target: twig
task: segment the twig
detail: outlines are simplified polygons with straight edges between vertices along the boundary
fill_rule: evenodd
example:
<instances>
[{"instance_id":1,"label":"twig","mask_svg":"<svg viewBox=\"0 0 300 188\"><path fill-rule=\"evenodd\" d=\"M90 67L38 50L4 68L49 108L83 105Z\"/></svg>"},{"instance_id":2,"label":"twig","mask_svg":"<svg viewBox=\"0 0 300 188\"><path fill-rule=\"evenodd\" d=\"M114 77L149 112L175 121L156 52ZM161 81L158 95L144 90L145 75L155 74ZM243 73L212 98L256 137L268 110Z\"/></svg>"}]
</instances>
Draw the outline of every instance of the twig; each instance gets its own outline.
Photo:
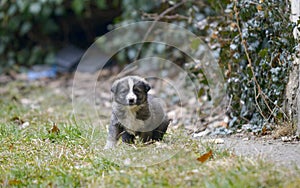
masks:
<instances>
[{"instance_id":1,"label":"twig","mask_svg":"<svg viewBox=\"0 0 300 188\"><path fill-rule=\"evenodd\" d=\"M161 19L172 20L179 19L183 20L187 20L190 19L186 16L184 16L179 14L176 14L172 15L166 15L161 18ZM156 13L152 14L148 13L143 13L143 19L150 19L155 20L158 16L158 14Z\"/></svg>"},{"instance_id":2,"label":"twig","mask_svg":"<svg viewBox=\"0 0 300 188\"><path fill-rule=\"evenodd\" d=\"M255 88L254 90L255 98L255 102L257 106L257 108L258 108L260 113L263 117L265 120L266 118L263 113L258 103L257 98L258 98L260 94L257 95L256 90Z\"/></svg>"},{"instance_id":3,"label":"twig","mask_svg":"<svg viewBox=\"0 0 300 188\"><path fill-rule=\"evenodd\" d=\"M237 23L236 25L237 25L238 30L241 40L242 40L242 44L244 48L248 63L248 64L253 75L253 80L257 89L258 93L258 94L255 98L256 105L258 106L260 113L263 117L265 120L266 118L261 109L257 101L257 99L260 95L263 100L265 104L272 115L272 111L265 97L265 95L260 86L256 78L255 73L253 69L252 61L249 54L245 39L243 38L240 26L239 27L240 23L239 18L239 13L236 6L237 2L237 0L235 0L234 10Z\"/></svg>"},{"instance_id":4,"label":"twig","mask_svg":"<svg viewBox=\"0 0 300 188\"><path fill-rule=\"evenodd\" d=\"M230 98L226 109L225 112L229 112L232 101L233 95L232 97L232 94Z\"/></svg>"},{"instance_id":5,"label":"twig","mask_svg":"<svg viewBox=\"0 0 300 188\"><path fill-rule=\"evenodd\" d=\"M153 22L152 23L150 27L147 31L142 41L145 41L148 37L150 33L153 29L157 21L158 21L164 17L165 15L174 10L185 3L186 2L189 0L182 0L182 1L167 9L157 16ZM139 58L143 45L143 43L142 43L140 48L135 59L135 61Z\"/></svg>"}]
</instances>

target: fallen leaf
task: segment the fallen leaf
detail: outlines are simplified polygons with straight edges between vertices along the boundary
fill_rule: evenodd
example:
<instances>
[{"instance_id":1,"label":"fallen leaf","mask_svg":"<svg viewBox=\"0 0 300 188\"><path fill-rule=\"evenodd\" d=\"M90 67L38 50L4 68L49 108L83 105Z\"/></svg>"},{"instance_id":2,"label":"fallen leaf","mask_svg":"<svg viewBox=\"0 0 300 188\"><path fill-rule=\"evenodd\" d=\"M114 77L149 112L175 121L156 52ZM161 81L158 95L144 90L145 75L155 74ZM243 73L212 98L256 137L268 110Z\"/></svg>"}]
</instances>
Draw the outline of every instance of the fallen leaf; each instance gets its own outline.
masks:
<instances>
[{"instance_id":1,"label":"fallen leaf","mask_svg":"<svg viewBox=\"0 0 300 188\"><path fill-rule=\"evenodd\" d=\"M262 135L266 135L267 133L267 128L264 126L262 129L261 133Z\"/></svg>"},{"instance_id":2,"label":"fallen leaf","mask_svg":"<svg viewBox=\"0 0 300 188\"><path fill-rule=\"evenodd\" d=\"M8 185L17 185L21 184L21 181L19 180L9 180Z\"/></svg>"},{"instance_id":3,"label":"fallen leaf","mask_svg":"<svg viewBox=\"0 0 300 188\"><path fill-rule=\"evenodd\" d=\"M228 123L225 122L225 121L221 121L223 122L220 122L220 126L226 128L228 128Z\"/></svg>"},{"instance_id":4,"label":"fallen leaf","mask_svg":"<svg viewBox=\"0 0 300 188\"><path fill-rule=\"evenodd\" d=\"M225 73L226 77L229 78L231 74L232 70L231 65L232 64L228 63L228 68Z\"/></svg>"},{"instance_id":5,"label":"fallen leaf","mask_svg":"<svg viewBox=\"0 0 300 188\"><path fill-rule=\"evenodd\" d=\"M217 39L218 37L218 35L215 31L211 36L212 39Z\"/></svg>"},{"instance_id":6,"label":"fallen leaf","mask_svg":"<svg viewBox=\"0 0 300 188\"><path fill-rule=\"evenodd\" d=\"M60 131L55 122L53 125L53 126L49 132L50 133L54 133L58 134Z\"/></svg>"},{"instance_id":7,"label":"fallen leaf","mask_svg":"<svg viewBox=\"0 0 300 188\"><path fill-rule=\"evenodd\" d=\"M256 7L258 11L262 11L263 9L262 5L257 5Z\"/></svg>"},{"instance_id":8,"label":"fallen leaf","mask_svg":"<svg viewBox=\"0 0 300 188\"><path fill-rule=\"evenodd\" d=\"M210 151L197 158L197 160L203 163L209 159L212 155L212 150L210 150Z\"/></svg>"},{"instance_id":9,"label":"fallen leaf","mask_svg":"<svg viewBox=\"0 0 300 188\"><path fill-rule=\"evenodd\" d=\"M233 22L230 24L231 28L232 29L233 29L237 27L237 24L234 22Z\"/></svg>"},{"instance_id":10,"label":"fallen leaf","mask_svg":"<svg viewBox=\"0 0 300 188\"><path fill-rule=\"evenodd\" d=\"M10 152L12 150L13 150L14 147L12 143L9 147Z\"/></svg>"}]
</instances>

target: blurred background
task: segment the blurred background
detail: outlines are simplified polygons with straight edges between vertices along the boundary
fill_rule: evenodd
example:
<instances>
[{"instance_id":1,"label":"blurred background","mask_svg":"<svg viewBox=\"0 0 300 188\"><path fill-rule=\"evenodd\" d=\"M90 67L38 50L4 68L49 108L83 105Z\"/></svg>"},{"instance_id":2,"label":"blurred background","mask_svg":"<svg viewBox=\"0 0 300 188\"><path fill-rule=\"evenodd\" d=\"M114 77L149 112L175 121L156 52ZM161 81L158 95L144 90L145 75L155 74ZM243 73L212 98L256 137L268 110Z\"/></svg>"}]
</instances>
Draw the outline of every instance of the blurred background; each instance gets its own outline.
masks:
<instances>
[{"instance_id":1,"label":"blurred background","mask_svg":"<svg viewBox=\"0 0 300 188\"><path fill-rule=\"evenodd\" d=\"M73 72L86 49L100 36L118 27L139 21L156 20L175 24L189 30L199 36L204 42L208 44L220 66L226 79L228 99L229 103L227 113L231 120L228 126L233 127L249 124L260 129L268 123L277 123L292 119L283 110L285 99L285 91L289 78L289 72L293 67L293 59L297 49L297 42L291 33L296 24L290 21L290 3L284 0L274 1L237 1L223 0L219 1L209 0L198 1L178 0L157 0L149 1L127 0L30 0L1 0L0 5L0 65L1 83L19 78L19 73L26 74L25 79L32 80L43 78L56 78L61 74ZM139 45L132 45L114 55L107 66L110 71L115 67L120 67L146 54L163 54L163 58L174 62L191 73L203 85L199 90L199 96L209 95L207 84L203 71L181 52L169 46L145 44L143 50L139 51ZM106 41L108 46L122 41L122 37L127 37L126 32L124 35L111 41ZM97 71L97 66L86 70L91 73Z\"/></svg>"},{"instance_id":2,"label":"blurred background","mask_svg":"<svg viewBox=\"0 0 300 188\"><path fill-rule=\"evenodd\" d=\"M117 0L0 0L0 187L89 187L300 187L300 162L299 143L300 123L296 134L299 105L299 38L300 0ZM112 109L111 85L119 74L136 66L141 65L137 72L148 78L152 87L150 91L162 100L169 117L173 119L162 141L147 145L129 145L120 143L118 147L110 152L103 152ZM207 53L201 53L197 58L186 55L192 51L201 52L206 44L215 61L202 61ZM216 63L221 82L208 72ZM220 88L221 100L213 102L214 93L210 88ZM131 26L140 21L156 21L151 32L150 24L140 24L141 28ZM166 35L172 44L182 44L182 49L163 44ZM148 38L150 42L135 44L129 43L141 38ZM182 36L187 30L199 38ZM173 28L156 27L162 23ZM115 31L122 31L111 37L106 37ZM133 168L135 162L143 168ZM118 29L130 25L129 29ZM123 49L115 48L127 44Z\"/></svg>"}]
</instances>

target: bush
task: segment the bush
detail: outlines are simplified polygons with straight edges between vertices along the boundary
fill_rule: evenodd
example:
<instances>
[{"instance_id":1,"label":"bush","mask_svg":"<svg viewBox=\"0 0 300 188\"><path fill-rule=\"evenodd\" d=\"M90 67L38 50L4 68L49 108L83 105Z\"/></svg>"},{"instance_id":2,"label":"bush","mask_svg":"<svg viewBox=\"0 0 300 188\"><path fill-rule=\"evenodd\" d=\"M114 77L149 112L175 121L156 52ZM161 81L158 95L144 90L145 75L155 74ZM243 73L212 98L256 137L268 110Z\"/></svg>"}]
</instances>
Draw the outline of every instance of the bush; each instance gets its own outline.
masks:
<instances>
[{"instance_id":1,"label":"bush","mask_svg":"<svg viewBox=\"0 0 300 188\"><path fill-rule=\"evenodd\" d=\"M289 120L282 109L283 107L285 90L288 79L288 73L293 61L293 56L295 52L296 41L293 37L292 32L295 25L289 20L289 15L290 7L287 1L281 0L276 2L271 0L252 2L245 0L240 1L235 1L228 4L225 10L226 17L219 22L219 29L216 28L217 41L221 44L220 49L220 57L219 61L226 71L226 75L228 86L228 94L231 99L231 116L233 120L239 120L235 123L239 124L248 123L261 126L268 122L274 122L276 123Z\"/></svg>"},{"instance_id":2,"label":"bush","mask_svg":"<svg viewBox=\"0 0 300 188\"><path fill-rule=\"evenodd\" d=\"M230 123L231 127L236 127L246 123L254 124L261 127L267 122L278 122L288 120L282 109L284 99L285 89L288 79L288 75L295 53L296 40L293 37L292 32L294 25L289 19L290 6L288 1L282 0L275 1L271 0L257 1L250 1L246 0L236 1L223 0L218 2L211 0L204 1L188 1L171 12L166 16L161 17L160 21L170 22L185 27L203 38L210 46L224 71L224 75L227 82L227 92L230 99L230 108L229 113L232 120ZM166 1L145 8L146 5L133 4L135 1L126 0L132 3L127 6L134 6L140 9L122 14L127 16L122 18L127 21L128 17L135 21L140 20L153 20L162 12L168 8L181 1ZM193 64L186 64L190 71L197 76L203 72ZM136 47L134 46L118 55L120 57L130 59L129 51L137 51ZM172 57L167 57L174 61L179 60L174 51ZM167 47L168 53L173 52ZM182 57L178 58L182 61Z\"/></svg>"}]
</instances>

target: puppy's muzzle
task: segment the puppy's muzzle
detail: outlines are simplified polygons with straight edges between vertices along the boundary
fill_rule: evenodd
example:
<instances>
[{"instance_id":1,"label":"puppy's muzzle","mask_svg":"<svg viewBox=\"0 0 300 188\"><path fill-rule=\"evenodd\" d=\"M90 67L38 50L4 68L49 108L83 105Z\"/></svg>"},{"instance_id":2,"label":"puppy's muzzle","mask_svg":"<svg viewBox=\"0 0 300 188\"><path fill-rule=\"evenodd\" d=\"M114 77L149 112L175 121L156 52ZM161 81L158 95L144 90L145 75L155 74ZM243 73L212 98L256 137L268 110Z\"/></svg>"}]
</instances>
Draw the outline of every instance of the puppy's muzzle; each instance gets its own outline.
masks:
<instances>
[{"instance_id":1,"label":"puppy's muzzle","mask_svg":"<svg viewBox=\"0 0 300 188\"><path fill-rule=\"evenodd\" d=\"M129 92L126 98L127 100L127 104L130 105L135 105L137 101L137 97L133 92Z\"/></svg>"}]
</instances>

